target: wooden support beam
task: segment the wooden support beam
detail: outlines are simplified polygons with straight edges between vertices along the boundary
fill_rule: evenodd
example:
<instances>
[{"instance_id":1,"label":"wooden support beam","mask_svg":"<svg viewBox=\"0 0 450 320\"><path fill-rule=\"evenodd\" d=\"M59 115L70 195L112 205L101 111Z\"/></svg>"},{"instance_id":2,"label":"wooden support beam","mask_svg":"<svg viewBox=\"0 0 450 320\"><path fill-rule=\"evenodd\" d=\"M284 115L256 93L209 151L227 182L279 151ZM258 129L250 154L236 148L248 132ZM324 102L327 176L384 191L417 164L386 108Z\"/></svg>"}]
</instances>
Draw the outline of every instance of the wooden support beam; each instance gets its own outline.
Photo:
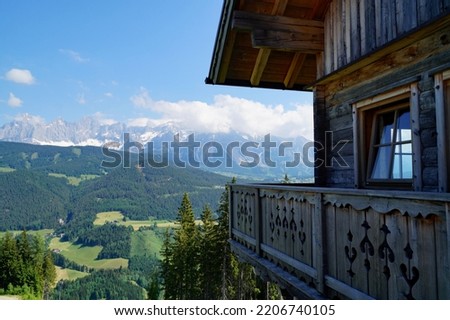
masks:
<instances>
[{"instance_id":1,"label":"wooden support beam","mask_svg":"<svg viewBox=\"0 0 450 320\"><path fill-rule=\"evenodd\" d=\"M297 52L295 54L284 80L284 84L286 88L291 88L293 87L298 76L303 66L306 59L306 55L302 53Z\"/></svg>"},{"instance_id":2,"label":"wooden support beam","mask_svg":"<svg viewBox=\"0 0 450 320\"><path fill-rule=\"evenodd\" d=\"M257 59L251 75L250 83L254 86L258 86L259 84L271 53L271 49L264 48L259 50ZM271 14L274 15L282 15L285 10L289 0L276 0L273 8Z\"/></svg>"},{"instance_id":3,"label":"wooden support beam","mask_svg":"<svg viewBox=\"0 0 450 320\"><path fill-rule=\"evenodd\" d=\"M304 63L306 59L306 53L296 52L294 56L288 71L284 80L284 84L286 88L292 88L295 84L295 82L301 71L303 67ZM327 0L328 1L317 1L310 14L304 18L311 19L319 17L323 21L323 17L331 1ZM324 71L324 63L323 59L319 59L319 57L323 57L323 51L316 53L317 74L317 78L322 78ZM324 51L324 44L322 44L323 49Z\"/></svg>"},{"instance_id":4,"label":"wooden support beam","mask_svg":"<svg viewBox=\"0 0 450 320\"><path fill-rule=\"evenodd\" d=\"M280 15L274 16L242 11L235 11L233 17L232 28L251 31L258 30L268 30L280 32L307 34L312 34L323 37L324 29L324 22L308 19L304 19L281 16Z\"/></svg>"},{"instance_id":5,"label":"wooden support beam","mask_svg":"<svg viewBox=\"0 0 450 320\"><path fill-rule=\"evenodd\" d=\"M254 48L264 48L283 51L291 51L314 54L324 51L324 41L323 34L311 33L306 32L302 33L294 32L288 32L277 30L267 30L257 29L252 31L252 44Z\"/></svg>"},{"instance_id":6,"label":"wooden support beam","mask_svg":"<svg viewBox=\"0 0 450 320\"><path fill-rule=\"evenodd\" d=\"M260 50L259 50L257 58L252 73L250 81L252 86L258 86L259 84L268 61L271 51L270 49L262 49Z\"/></svg>"}]
</instances>

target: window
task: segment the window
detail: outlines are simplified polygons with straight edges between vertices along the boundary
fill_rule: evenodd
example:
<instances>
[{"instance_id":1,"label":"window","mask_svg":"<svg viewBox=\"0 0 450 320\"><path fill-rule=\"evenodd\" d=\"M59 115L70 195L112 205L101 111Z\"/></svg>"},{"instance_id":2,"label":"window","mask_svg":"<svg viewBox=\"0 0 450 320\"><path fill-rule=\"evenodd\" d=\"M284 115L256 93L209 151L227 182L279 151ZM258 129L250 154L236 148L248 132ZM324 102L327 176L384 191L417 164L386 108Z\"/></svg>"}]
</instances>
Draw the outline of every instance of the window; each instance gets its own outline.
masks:
<instances>
[{"instance_id":1,"label":"window","mask_svg":"<svg viewBox=\"0 0 450 320\"><path fill-rule=\"evenodd\" d=\"M354 104L355 118L356 127L354 132L355 142L355 181L356 187L398 189L413 189L413 184L421 181L415 177L421 169L413 150L420 151L413 133L416 127L412 127L416 115L412 114L413 106L417 98L415 85L411 85L364 100Z\"/></svg>"},{"instance_id":2,"label":"window","mask_svg":"<svg viewBox=\"0 0 450 320\"><path fill-rule=\"evenodd\" d=\"M386 110L382 110L374 114L373 119L371 139L371 144L369 152L369 162L367 174L367 182L388 181L390 180L407 182L413 178L413 160L412 145L411 122L410 111L408 102L404 102Z\"/></svg>"}]
</instances>

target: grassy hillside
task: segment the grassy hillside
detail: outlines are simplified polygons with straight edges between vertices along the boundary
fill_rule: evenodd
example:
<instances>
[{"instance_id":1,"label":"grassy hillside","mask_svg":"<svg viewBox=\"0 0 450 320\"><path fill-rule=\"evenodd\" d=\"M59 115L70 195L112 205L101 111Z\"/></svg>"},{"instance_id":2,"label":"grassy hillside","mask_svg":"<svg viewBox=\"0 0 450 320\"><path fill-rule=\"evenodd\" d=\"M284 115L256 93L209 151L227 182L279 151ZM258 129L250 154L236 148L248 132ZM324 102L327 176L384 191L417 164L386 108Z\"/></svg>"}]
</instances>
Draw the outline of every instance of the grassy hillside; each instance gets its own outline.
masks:
<instances>
[{"instance_id":1,"label":"grassy hillside","mask_svg":"<svg viewBox=\"0 0 450 320\"><path fill-rule=\"evenodd\" d=\"M95 216L98 212L119 211L129 220L148 221L150 217L157 219L175 219L181 198L184 192L189 193L192 204L198 216L206 202L215 207L226 183L229 178L196 169L171 167L164 168L138 167L107 169L101 167L101 162L105 160L100 148L90 147L63 147L43 146L6 142L0 142L0 196L0 230L56 228L64 223L63 232L73 239L92 226ZM132 226L136 228L147 225L138 223Z\"/></svg>"},{"instance_id":2,"label":"grassy hillside","mask_svg":"<svg viewBox=\"0 0 450 320\"><path fill-rule=\"evenodd\" d=\"M71 242L63 242L58 238L54 238L50 243L49 248L52 250L59 250L60 254L61 254L68 259L80 265L83 265L93 269L117 269L121 267L125 269L128 265L128 260L123 258L113 259L105 259L97 260L98 255L103 248L100 246L83 246L79 244L74 244Z\"/></svg>"}]
</instances>

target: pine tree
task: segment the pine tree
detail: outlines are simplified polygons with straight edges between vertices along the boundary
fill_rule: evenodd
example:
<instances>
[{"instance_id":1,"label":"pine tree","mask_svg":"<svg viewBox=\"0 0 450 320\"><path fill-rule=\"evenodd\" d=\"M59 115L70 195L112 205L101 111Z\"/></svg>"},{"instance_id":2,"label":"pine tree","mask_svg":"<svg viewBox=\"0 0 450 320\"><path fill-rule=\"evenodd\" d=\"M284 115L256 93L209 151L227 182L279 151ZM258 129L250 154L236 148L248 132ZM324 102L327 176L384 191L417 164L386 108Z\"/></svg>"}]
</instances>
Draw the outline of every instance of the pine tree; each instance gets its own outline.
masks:
<instances>
[{"instance_id":1,"label":"pine tree","mask_svg":"<svg viewBox=\"0 0 450 320\"><path fill-rule=\"evenodd\" d=\"M45 299L48 299L49 294L56 280L56 270L54 265L52 256L51 251L47 250L45 253L42 267L43 277L43 295Z\"/></svg>"},{"instance_id":2,"label":"pine tree","mask_svg":"<svg viewBox=\"0 0 450 320\"><path fill-rule=\"evenodd\" d=\"M7 231L0 243L0 287L5 289L9 286L15 287L21 284L21 261L19 253L16 242L12 234Z\"/></svg>"},{"instance_id":3,"label":"pine tree","mask_svg":"<svg viewBox=\"0 0 450 320\"><path fill-rule=\"evenodd\" d=\"M164 289L164 293L165 299L176 299L176 287L177 285L176 280L176 275L174 271L173 260L173 253L170 233L168 227L165 232L164 241L161 250L162 261L161 264L161 278L163 279Z\"/></svg>"},{"instance_id":4,"label":"pine tree","mask_svg":"<svg viewBox=\"0 0 450 320\"><path fill-rule=\"evenodd\" d=\"M222 260L221 252L222 250L221 245L219 242L219 235L218 226L214 221L212 212L209 206L205 206L202 213L202 224L200 228L200 241L199 239L200 246L199 269L199 282L202 293L202 299L217 299L220 297L221 277L221 272L220 272Z\"/></svg>"},{"instance_id":5,"label":"pine tree","mask_svg":"<svg viewBox=\"0 0 450 320\"><path fill-rule=\"evenodd\" d=\"M161 292L160 283L159 271L158 270L154 270L151 275L150 278L149 284L147 290L147 299L150 300L158 300L160 297Z\"/></svg>"},{"instance_id":6,"label":"pine tree","mask_svg":"<svg viewBox=\"0 0 450 320\"><path fill-rule=\"evenodd\" d=\"M177 222L181 225L174 232L173 243L166 239L163 248L163 275L165 287L165 299L198 299L200 296L198 255L199 251L198 240L198 232L191 203L187 194L185 193L182 200L177 217Z\"/></svg>"}]
</instances>

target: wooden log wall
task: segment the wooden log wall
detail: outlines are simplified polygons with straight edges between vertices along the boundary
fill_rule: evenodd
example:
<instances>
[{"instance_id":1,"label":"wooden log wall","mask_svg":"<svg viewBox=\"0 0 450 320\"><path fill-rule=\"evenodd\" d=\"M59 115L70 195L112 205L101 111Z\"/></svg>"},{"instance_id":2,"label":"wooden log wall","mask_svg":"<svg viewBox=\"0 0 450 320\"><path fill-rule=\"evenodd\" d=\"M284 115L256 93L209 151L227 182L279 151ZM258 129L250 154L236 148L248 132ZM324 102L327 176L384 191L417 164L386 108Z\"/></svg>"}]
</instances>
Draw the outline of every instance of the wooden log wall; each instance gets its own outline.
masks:
<instances>
[{"instance_id":1,"label":"wooden log wall","mask_svg":"<svg viewBox=\"0 0 450 320\"><path fill-rule=\"evenodd\" d=\"M330 187L336 187L355 188L359 184L355 175L356 156L354 152L354 139L355 129L354 114L352 108L353 104L365 99L372 98L400 87L415 84L417 88L417 105L410 104L418 113L418 124L416 123L415 137L420 140L416 149L420 152L421 165L418 179L415 183L414 190L435 192L439 190L438 173L436 119L436 101L434 83L434 74L450 69L450 23L448 18L445 23L435 28L432 32L423 34L406 46L382 56L377 60L354 71L334 78L325 83L320 83L320 88L323 92L324 99L316 103L315 110L321 110L321 118L315 121L321 124L321 131L331 131L333 135L333 145L340 140L349 140L344 149L334 148L339 151L348 166L344 166L330 159L337 156L331 152L326 153L328 165L320 172L326 181L323 185ZM321 137L316 135L316 140L326 143L323 133ZM366 174L361 171L361 177Z\"/></svg>"},{"instance_id":2,"label":"wooden log wall","mask_svg":"<svg viewBox=\"0 0 450 320\"><path fill-rule=\"evenodd\" d=\"M436 18L450 11L450 0L336 0L331 3L325 18L325 75L330 73L385 45L396 38L406 34L416 28L424 25Z\"/></svg>"},{"instance_id":3,"label":"wooden log wall","mask_svg":"<svg viewBox=\"0 0 450 320\"><path fill-rule=\"evenodd\" d=\"M277 282L276 274L287 273L329 298L375 299L450 299L449 240L447 222L450 216L449 208L450 198L444 195L423 193L365 192L361 190L352 190L321 188L305 188L278 186L244 186L232 185L231 196L234 203L246 203L247 212L253 212L259 233L242 226L242 216L238 219L238 206L233 205L231 214L232 244L236 242L248 248L245 260L251 263L255 257L268 263L254 263L260 269L269 269ZM268 274L269 270L258 270L258 274Z\"/></svg>"}]
</instances>

